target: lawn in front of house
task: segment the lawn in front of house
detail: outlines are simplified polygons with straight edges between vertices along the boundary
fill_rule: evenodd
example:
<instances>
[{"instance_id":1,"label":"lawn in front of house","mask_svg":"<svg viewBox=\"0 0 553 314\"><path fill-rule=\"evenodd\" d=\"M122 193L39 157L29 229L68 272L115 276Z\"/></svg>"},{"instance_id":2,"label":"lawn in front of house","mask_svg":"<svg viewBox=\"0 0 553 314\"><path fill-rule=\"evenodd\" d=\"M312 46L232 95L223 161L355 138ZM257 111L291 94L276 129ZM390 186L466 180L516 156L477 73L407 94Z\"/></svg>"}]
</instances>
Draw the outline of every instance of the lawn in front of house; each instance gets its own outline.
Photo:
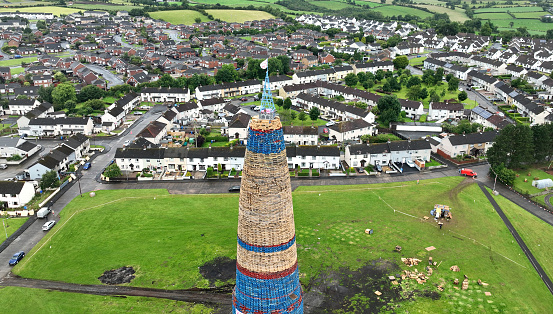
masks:
<instances>
[{"instance_id":1,"label":"lawn in front of house","mask_svg":"<svg viewBox=\"0 0 553 314\"><path fill-rule=\"evenodd\" d=\"M298 187L293 194L300 278L305 288L320 274L338 274L348 269L353 270L380 258L399 264L400 269L414 270L401 264L400 257L416 257L424 261L430 256L440 264L426 284L402 285L404 291L435 291L440 295L438 300L420 297L406 301L394 300L394 304L400 304L403 311L416 312L470 311L476 309L483 312L504 311L552 313L553 306L549 292L489 202L476 184L461 177L446 177L438 179L383 184ZM198 267L217 257L236 258L236 232L239 196L234 194L204 195L171 195L164 190L98 190L94 198L76 198L67 205L59 222L12 272L20 276L86 284L99 284L98 277L106 270L132 265L137 270L136 278L128 285L167 289L180 289L209 286L209 282L199 274ZM420 218L428 216L435 203L451 206L454 218L440 230L434 221ZM463 279L463 273L471 279L469 290L457 290L452 283L454 278ZM367 306L366 300L354 297L343 301L357 308ZM474 282L479 278L490 285L482 288ZM454 273L448 269L457 264L462 273ZM445 287L442 293L435 288L438 283ZM375 230L371 236L363 232L368 228ZM396 244L403 248L400 254L394 251ZM429 253L425 248L431 246L437 248ZM230 280L215 285L234 282ZM375 291L365 291L367 296ZM489 291L491 296L483 295Z\"/></svg>"},{"instance_id":2,"label":"lawn in front of house","mask_svg":"<svg viewBox=\"0 0 553 314\"><path fill-rule=\"evenodd\" d=\"M15 66L13 67L21 66L22 61L23 62L28 63L32 62L37 61L37 58L35 57L23 57L25 58L16 59L12 59L4 60L0 61L0 66L4 67L4 66L8 67ZM0 11L1 13L1 9Z\"/></svg>"}]
</instances>

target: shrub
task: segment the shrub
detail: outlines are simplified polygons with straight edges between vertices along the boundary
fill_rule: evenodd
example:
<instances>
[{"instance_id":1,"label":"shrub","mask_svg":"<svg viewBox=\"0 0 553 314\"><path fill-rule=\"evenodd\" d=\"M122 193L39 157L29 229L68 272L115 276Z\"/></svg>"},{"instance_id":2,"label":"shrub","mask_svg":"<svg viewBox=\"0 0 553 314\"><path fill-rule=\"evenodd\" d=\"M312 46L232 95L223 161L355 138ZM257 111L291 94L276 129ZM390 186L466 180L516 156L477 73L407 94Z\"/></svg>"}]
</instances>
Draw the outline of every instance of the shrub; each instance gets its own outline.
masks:
<instances>
[{"instance_id":1,"label":"shrub","mask_svg":"<svg viewBox=\"0 0 553 314\"><path fill-rule=\"evenodd\" d=\"M22 156L21 156L17 154L13 155L11 157L7 157L6 160L9 161L18 161L22 159Z\"/></svg>"},{"instance_id":2,"label":"shrub","mask_svg":"<svg viewBox=\"0 0 553 314\"><path fill-rule=\"evenodd\" d=\"M144 173L140 176L143 177L153 177L153 174L149 173Z\"/></svg>"},{"instance_id":3,"label":"shrub","mask_svg":"<svg viewBox=\"0 0 553 314\"><path fill-rule=\"evenodd\" d=\"M213 167L208 167L206 173L207 178L212 178L214 175L214 171Z\"/></svg>"}]
</instances>

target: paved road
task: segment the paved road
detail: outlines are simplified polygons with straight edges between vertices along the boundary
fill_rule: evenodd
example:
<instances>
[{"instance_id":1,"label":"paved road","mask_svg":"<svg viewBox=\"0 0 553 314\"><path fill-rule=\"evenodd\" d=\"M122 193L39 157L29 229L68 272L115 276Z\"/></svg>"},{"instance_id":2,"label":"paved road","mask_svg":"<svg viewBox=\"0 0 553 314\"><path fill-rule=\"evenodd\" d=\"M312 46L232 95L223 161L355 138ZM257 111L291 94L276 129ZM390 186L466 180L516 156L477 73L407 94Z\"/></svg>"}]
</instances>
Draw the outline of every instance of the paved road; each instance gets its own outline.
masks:
<instances>
[{"instance_id":1,"label":"paved road","mask_svg":"<svg viewBox=\"0 0 553 314\"><path fill-rule=\"evenodd\" d=\"M544 200L545 204L549 206L549 208L553 210L553 204L551 202L551 198L553 195L553 194L549 194L551 195L547 195Z\"/></svg>"},{"instance_id":2,"label":"paved road","mask_svg":"<svg viewBox=\"0 0 553 314\"><path fill-rule=\"evenodd\" d=\"M107 87L110 88L117 85L121 85L125 82L116 75L105 69L104 67L96 65L88 64L87 66L94 72L104 77L108 82Z\"/></svg>"},{"instance_id":3,"label":"paved road","mask_svg":"<svg viewBox=\"0 0 553 314\"><path fill-rule=\"evenodd\" d=\"M4 53L1 49L0 51L0 55L4 58L1 58L1 60L5 60L9 59L9 56L11 55ZM3 47L4 45L7 41L8 40L0 40L0 47Z\"/></svg>"},{"instance_id":4,"label":"paved road","mask_svg":"<svg viewBox=\"0 0 553 314\"><path fill-rule=\"evenodd\" d=\"M528 248L508 219L500 207L487 190L480 182L479 186L488 199L511 233L519 245L522 250L525 254L534 268L542 279L544 283L551 293L553 294L553 284L551 280L544 271L539 263Z\"/></svg>"},{"instance_id":5,"label":"paved road","mask_svg":"<svg viewBox=\"0 0 553 314\"><path fill-rule=\"evenodd\" d=\"M122 45L122 47L132 48L133 47L132 45L127 43L123 41L121 35L115 35L113 38L114 40Z\"/></svg>"}]
</instances>

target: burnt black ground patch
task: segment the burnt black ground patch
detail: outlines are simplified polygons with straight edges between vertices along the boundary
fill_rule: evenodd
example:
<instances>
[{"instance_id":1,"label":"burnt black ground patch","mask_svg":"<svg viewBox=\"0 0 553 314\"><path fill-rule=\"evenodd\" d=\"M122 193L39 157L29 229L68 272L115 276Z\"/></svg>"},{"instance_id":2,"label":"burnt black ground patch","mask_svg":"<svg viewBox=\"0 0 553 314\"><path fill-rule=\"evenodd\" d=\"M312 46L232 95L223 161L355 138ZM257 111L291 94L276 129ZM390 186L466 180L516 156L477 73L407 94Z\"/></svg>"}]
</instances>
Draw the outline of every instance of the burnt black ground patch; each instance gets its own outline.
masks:
<instances>
[{"instance_id":1,"label":"burnt black ground patch","mask_svg":"<svg viewBox=\"0 0 553 314\"><path fill-rule=\"evenodd\" d=\"M129 283L135 278L135 270L131 267L122 267L118 269L114 269L104 272L103 275L98 278L102 283L110 285Z\"/></svg>"},{"instance_id":2,"label":"burnt black ground patch","mask_svg":"<svg viewBox=\"0 0 553 314\"><path fill-rule=\"evenodd\" d=\"M228 280L236 278L236 259L231 259L227 257L219 257L207 262L203 265L199 267L199 271L202 277L209 280L210 285L214 285L216 281L220 281L224 282Z\"/></svg>"},{"instance_id":3,"label":"burnt black ground patch","mask_svg":"<svg viewBox=\"0 0 553 314\"><path fill-rule=\"evenodd\" d=\"M305 313L332 313L336 312L359 313L375 313L384 310L393 311L399 302L408 300L418 297L428 297L434 299L440 299L440 294L424 290L410 291L406 293L402 289L401 285L392 285L387 276L400 271L400 267L391 261L379 259L371 261L356 270L351 270L346 267L335 270L330 269L322 272L310 282L305 291L304 299ZM377 290L381 295L374 294Z\"/></svg>"}]
</instances>

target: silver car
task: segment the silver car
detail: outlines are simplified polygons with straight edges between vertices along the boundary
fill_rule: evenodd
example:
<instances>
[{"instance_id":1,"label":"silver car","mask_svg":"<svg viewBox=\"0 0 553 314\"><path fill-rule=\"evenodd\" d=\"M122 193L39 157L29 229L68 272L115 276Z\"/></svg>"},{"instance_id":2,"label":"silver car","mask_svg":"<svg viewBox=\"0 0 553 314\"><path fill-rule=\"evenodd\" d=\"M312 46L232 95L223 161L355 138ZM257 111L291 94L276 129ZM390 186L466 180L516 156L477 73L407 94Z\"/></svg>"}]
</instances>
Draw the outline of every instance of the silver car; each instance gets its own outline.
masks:
<instances>
[{"instance_id":1,"label":"silver car","mask_svg":"<svg viewBox=\"0 0 553 314\"><path fill-rule=\"evenodd\" d=\"M42 230L44 231L47 231L51 229L56 223L56 221L55 220L51 220L47 222L42 226Z\"/></svg>"}]
</instances>

